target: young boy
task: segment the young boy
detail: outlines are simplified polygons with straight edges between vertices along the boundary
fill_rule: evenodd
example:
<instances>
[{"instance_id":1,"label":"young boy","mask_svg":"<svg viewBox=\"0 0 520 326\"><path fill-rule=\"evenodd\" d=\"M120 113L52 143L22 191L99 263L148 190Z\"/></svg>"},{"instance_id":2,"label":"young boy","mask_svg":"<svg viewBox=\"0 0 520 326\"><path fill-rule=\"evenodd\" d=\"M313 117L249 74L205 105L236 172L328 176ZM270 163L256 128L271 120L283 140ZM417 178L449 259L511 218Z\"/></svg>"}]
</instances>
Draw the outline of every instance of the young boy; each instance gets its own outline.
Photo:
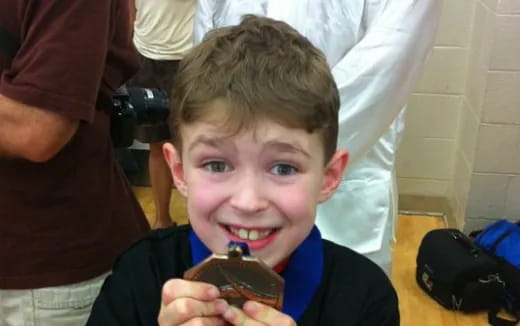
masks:
<instances>
[{"instance_id":1,"label":"young boy","mask_svg":"<svg viewBox=\"0 0 520 326\"><path fill-rule=\"evenodd\" d=\"M339 183L347 162L347 151L336 149L339 95L329 68L322 53L287 24L266 18L246 16L240 25L215 30L182 61L175 82L172 99L174 144L164 145L164 153L177 187L186 197L190 225L155 232L137 243L120 257L95 304L88 325L221 325L227 322L232 325L337 325L382 326L399 324L397 296L385 274L373 263L355 252L322 239L314 223L316 206L330 197ZM183 273L213 253L226 253L229 241L247 242L252 254L276 270L286 280L282 312L249 300L240 308L232 307L219 297L218 289L214 285L183 280Z\"/></svg>"}]
</instances>

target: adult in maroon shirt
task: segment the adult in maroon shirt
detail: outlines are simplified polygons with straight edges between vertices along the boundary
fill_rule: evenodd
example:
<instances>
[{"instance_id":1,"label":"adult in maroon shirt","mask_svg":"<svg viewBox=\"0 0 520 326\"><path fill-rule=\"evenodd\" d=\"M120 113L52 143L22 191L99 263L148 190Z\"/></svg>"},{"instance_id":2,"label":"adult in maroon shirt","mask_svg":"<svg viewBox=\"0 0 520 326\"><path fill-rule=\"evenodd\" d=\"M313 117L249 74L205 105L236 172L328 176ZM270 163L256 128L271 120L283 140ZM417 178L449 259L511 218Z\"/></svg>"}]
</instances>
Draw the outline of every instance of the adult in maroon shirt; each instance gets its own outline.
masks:
<instances>
[{"instance_id":1,"label":"adult in maroon shirt","mask_svg":"<svg viewBox=\"0 0 520 326\"><path fill-rule=\"evenodd\" d=\"M41 319L35 324L48 325L84 325L92 303L106 274L119 253L149 228L144 215L114 159L109 130L109 116L95 103L106 103L113 92L138 69L138 59L131 43L127 0L0 0L0 26L22 44L13 58L0 48L0 312L0 324L15 325L24 324L24 320Z\"/></svg>"}]
</instances>

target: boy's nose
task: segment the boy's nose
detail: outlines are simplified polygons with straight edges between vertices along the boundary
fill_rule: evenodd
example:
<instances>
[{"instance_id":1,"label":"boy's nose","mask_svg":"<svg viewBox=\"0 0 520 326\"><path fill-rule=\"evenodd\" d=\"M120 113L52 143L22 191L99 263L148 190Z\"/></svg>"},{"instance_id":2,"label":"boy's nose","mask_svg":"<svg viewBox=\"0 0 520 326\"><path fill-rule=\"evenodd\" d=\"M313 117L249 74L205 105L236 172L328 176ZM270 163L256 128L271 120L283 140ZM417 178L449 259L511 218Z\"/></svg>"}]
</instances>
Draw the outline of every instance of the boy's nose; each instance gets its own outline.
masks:
<instances>
[{"instance_id":1,"label":"boy's nose","mask_svg":"<svg viewBox=\"0 0 520 326\"><path fill-rule=\"evenodd\" d=\"M255 175L251 175L249 176L245 176L241 178L241 182L237 183L237 187L235 187L234 192L230 200L230 204L233 208L242 212L251 214L259 212L267 208L268 204L268 201L263 194L265 189L262 189L262 185Z\"/></svg>"}]
</instances>

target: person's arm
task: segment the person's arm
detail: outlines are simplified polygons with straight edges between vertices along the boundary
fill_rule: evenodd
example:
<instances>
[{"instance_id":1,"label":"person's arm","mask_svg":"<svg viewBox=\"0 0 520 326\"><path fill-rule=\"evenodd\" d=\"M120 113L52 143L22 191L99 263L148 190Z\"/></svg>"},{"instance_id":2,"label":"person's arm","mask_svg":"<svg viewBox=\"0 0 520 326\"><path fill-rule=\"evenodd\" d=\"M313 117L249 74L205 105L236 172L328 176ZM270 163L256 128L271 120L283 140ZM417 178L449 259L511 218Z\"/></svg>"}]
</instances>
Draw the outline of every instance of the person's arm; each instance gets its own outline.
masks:
<instances>
[{"instance_id":1,"label":"person's arm","mask_svg":"<svg viewBox=\"0 0 520 326\"><path fill-rule=\"evenodd\" d=\"M193 40L195 45L201 43L206 33L214 28L213 18L214 12L214 4L213 0L197 0L197 4L195 16L194 21L193 36Z\"/></svg>"},{"instance_id":2,"label":"person's arm","mask_svg":"<svg viewBox=\"0 0 520 326\"><path fill-rule=\"evenodd\" d=\"M21 41L21 47L9 66L3 69L0 78L0 156L23 158L37 162L47 161L56 155L71 139L76 132L80 121L92 122L95 114L95 105L105 67L109 38L109 28L112 12L111 3L103 0L80 0L72 2L65 0L43 1L41 5L27 10L31 20Z\"/></svg>"},{"instance_id":3,"label":"person's arm","mask_svg":"<svg viewBox=\"0 0 520 326\"><path fill-rule=\"evenodd\" d=\"M65 146L75 133L78 127L78 121L69 119L51 111L29 106L6 97L0 94L0 156L17 157L36 162L44 162L51 158Z\"/></svg>"},{"instance_id":4,"label":"person's arm","mask_svg":"<svg viewBox=\"0 0 520 326\"><path fill-rule=\"evenodd\" d=\"M442 5L442 0L368 0L364 21L367 31L364 37L348 52L344 58L333 67L332 71L340 93L341 101L341 109L339 115L339 127L338 147L349 149L352 164L366 153L388 129L404 106L419 77L434 40Z\"/></svg>"}]
</instances>

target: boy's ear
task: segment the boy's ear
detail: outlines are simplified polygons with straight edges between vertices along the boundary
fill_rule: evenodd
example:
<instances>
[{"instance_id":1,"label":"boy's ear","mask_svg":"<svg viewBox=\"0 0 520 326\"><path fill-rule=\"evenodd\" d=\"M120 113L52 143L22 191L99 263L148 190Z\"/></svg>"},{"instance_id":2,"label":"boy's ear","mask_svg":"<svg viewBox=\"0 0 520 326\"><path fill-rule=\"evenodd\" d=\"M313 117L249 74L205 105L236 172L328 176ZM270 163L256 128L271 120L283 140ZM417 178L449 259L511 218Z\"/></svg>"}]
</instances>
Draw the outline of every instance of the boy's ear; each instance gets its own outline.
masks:
<instances>
[{"instance_id":1,"label":"boy's ear","mask_svg":"<svg viewBox=\"0 0 520 326\"><path fill-rule=\"evenodd\" d=\"M338 150L333 156L325 168L324 175L323 183L320 191L319 202L320 203L324 202L333 195L339 185L348 162L349 155L346 150Z\"/></svg>"},{"instance_id":2,"label":"boy's ear","mask_svg":"<svg viewBox=\"0 0 520 326\"><path fill-rule=\"evenodd\" d=\"M163 145L162 149L163 151L163 155L170 169L175 185L177 189L182 195L186 197L187 193L187 188L186 183L184 178L184 174L182 162L180 154L177 150L172 144L167 142Z\"/></svg>"}]
</instances>

